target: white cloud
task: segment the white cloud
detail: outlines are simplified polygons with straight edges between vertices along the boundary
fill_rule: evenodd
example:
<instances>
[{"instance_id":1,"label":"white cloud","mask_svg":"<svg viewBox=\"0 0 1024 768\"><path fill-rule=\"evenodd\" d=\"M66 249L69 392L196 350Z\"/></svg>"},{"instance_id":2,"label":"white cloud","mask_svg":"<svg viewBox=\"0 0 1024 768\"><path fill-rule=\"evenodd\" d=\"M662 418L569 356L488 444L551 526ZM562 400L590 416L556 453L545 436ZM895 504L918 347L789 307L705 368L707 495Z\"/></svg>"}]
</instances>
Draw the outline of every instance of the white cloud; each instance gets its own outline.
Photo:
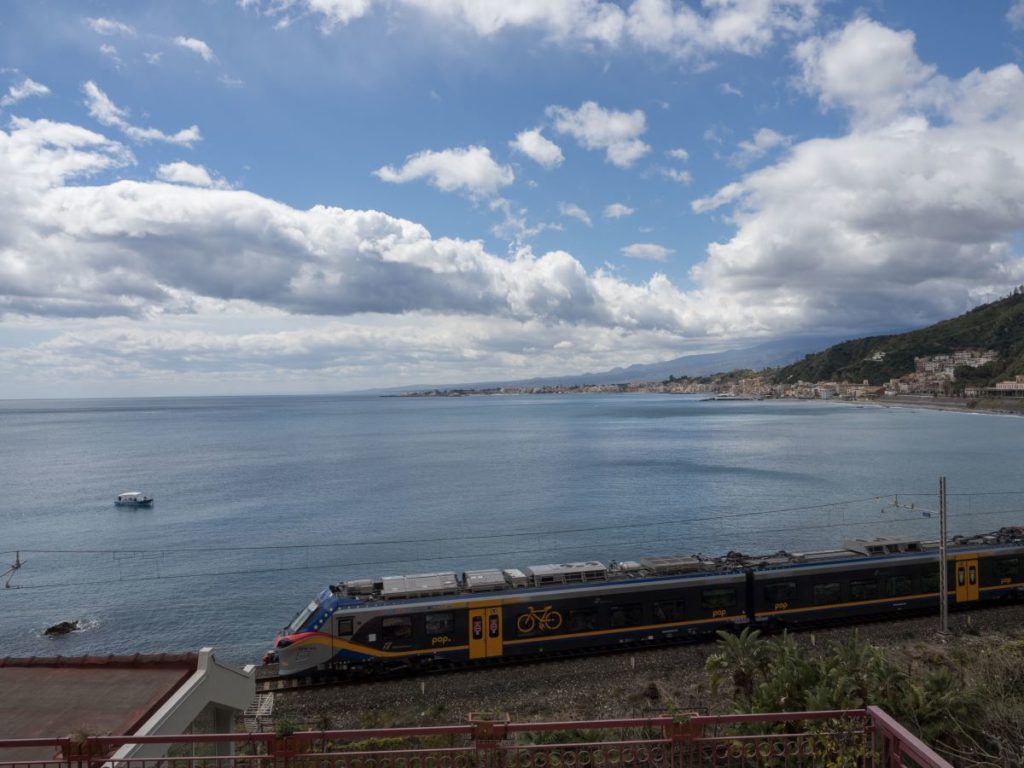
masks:
<instances>
[{"instance_id":1,"label":"white cloud","mask_svg":"<svg viewBox=\"0 0 1024 768\"><path fill-rule=\"evenodd\" d=\"M89 18L85 21L97 34L110 36L111 35L119 35L132 37L136 35L136 31L132 26L116 20L101 17L97 18Z\"/></svg>"},{"instance_id":2,"label":"white cloud","mask_svg":"<svg viewBox=\"0 0 1024 768\"><path fill-rule=\"evenodd\" d=\"M210 62L215 58L213 52L207 43L199 39L195 38L180 36L176 36L173 41L175 45L184 48L193 52L200 56L205 62Z\"/></svg>"},{"instance_id":3,"label":"white cloud","mask_svg":"<svg viewBox=\"0 0 1024 768\"><path fill-rule=\"evenodd\" d=\"M541 130L537 128L520 132L509 144L515 150L527 156L545 168L550 169L559 165L563 162L564 156L560 147L542 135Z\"/></svg>"},{"instance_id":4,"label":"white cloud","mask_svg":"<svg viewBox=\"0 0 1024 768\"><path fill-rule=\"evenodd\" d=\"M915 106L912 102L915 95L920 95L919 86L934 76L935 68L920 61L914 52L915 35L910 31L898 32L867 18L860 18L824 38L812 38L797 45L795 55L802 68L802 84L807 91L817 95L823 107L844 106L852 111L856 124L870 128L890 121Z\"/></svg>"},{"instance_id":5,"label":"white cloud","mask_svg":"<svg viewBox=\"0 0 1024 768\"><path fill-rule=\"evenodd\" d=\"M525 247L506 259L489 254L480 242L431 237L423 226L382 213L316 206L301 211L249 192L140 181L86 184L67 182L132 161L123 146L73 125L16 119L10 133L0 130L0 167L9 183L0 192L0 311L11 317L136 317L147 321L234 309L306 317L399 316L411 313L434 313L439 317L476 317L485 322L562 328L593 328L596 334L664 333L702 336L725 321L704 315L662 275L640 284L627 283L600 270L591 274L572 255L560 250L537 255Z\"/></svg>"},{"instance_id":6,"label":"white cloud","mask_svg":"<svg viewBox=\"0 0 1024 768\"><path fill-rule=\"evenodd\" d=\"M635 243L622 248L621 250L623 254L631 258L659 261L666 261L670 255L674 254L674 250L665 247L658 244L650 243Z\"/></svg>"},{"instance_id":7,"label":"white cloud","mask_svg":"<svg viewBox=\"0 0 1024 768\"><path fill-rule=\"evenodd\" d=\"M1014 0L1006 15L1007 21L1014 30L1020 30L1024 29L1024 0Z\"/></svg>"},{"instance_id":8,"label":"white cloud","mask_svg":"<svg viewBox=\"0 0 1024 768\"><path fill-rule=\"evenodd\" d=\"M517 248L523 247L532 238L546 230L562 230L561 225L544 222L530 224L527 217L528 213L526 208L514 208L510 201L499 197L490 201L489 206L492 211L500 211L504 219L492 228L492 232L495 236L508 241Z\"/></svg>"},{"instance_id":9,"label":"white cloud","mask_svg":"<svg viewBox=\"0 0 1024 768\"><path fill-rule=\"evenodd\" d=\"M369 13L376 0L305 0L305 4L311 12L322 15L324 31L328 31L338 25L346 25L352 20L361 18ZM291 6L294 2L287 2L282 5L282 11ZM273 4L269 12L274 12ZM286 17L290 25L291 19Z\"/></svg>"},{"instance_id":10,"label":"white cloud","mask_svg":"<svg viewBox=\"0 0 1024 768\"><path fill-rule=\"evenodd\" d=\"M20 83L10 86L7 94L0 98L0 107L8 107L30 97L49 95L51 90L46 86L27 77Z\"/></svg>"},{"instance_id":11,"label":"white cloud","mask_svg":"<svg viewBox=\"0 0 1024 768\"><path fill-rule=\"evenodd\" d=\"M560 213L564 216L574 218L588 226L592 226L592 222L588 213L582 208L576 204L562 202L559 206Z\"/></svg>"},{"instance_id":12,"label":"white cloud","mask_svg":"<svg viewBox=\"0 0 1024 768\"><path fill-rule=\"evenodd\" d=\"M721 92L726 95L733 95L742 98L744 94L741 90L728 82L724 82L719 87Z\"/></svg>"},{"instance_id":13,"label":"white cloud","mask_svg":"<svg viewBox=\"0 0 1024 768\"><path fill-rule=\"evenodd\" d=\"M738 151L730 157L730 162L736 166L743 167L755 160L762 157L772 150L780 147L787 146L791 143L791 138L768 128L762 128L757 131L752 139L739 142Z\"/></svg>"},{"instance_id":14,"label":"white cloud","mask_svg":"<svg viewBox=\"0 0 1024 768\"><path fill-rule=\"evenodd\" d=\"M408 157L401 169L386 165L374 172L381 180L392 183L405 183L410 181L424 179L440 190L448 192L463 191L475 197L495 196L500 188L511 184L515 178L512 169L494 161L488 148L479 146L448 149L439 152L425 151Z\"/></svg>"},{"instance_id":15,"label":"white cloud","mask_svg":"<svg viewBox=\"0 0 1024 768\"><path fill-rule=\"evenodd\" d=\"M721 51L755 55L781 36L807 32L818 16L817 0L715 0L703 3L703 14L686 3L676 3L671 0L637 0L622 4L606 0L520 0L500 2L495 0L395 0L390 4L375 0L280 0L259 4L267 13L291 20L289 13L296 4L321 17L325 30L363 18L378 8L412 8L449 28L454 26L484 39L518 29L534 30L553 44L584 47L631 48L653 51L680 59L700 59Z\"/></svg>"},{"instance_id":16,"label":"white cloud","mask_svg":"<svg viewBox=\"0 0 1024 768\"><path fill-rule=\"evenodd\" d=\"M159 64L162 58L163 54L162 52L145 52L143 55L147 63L154 65Z\"/></svg>"},{"instance_id":17,"label":"white cloud","mask_svg":"<svg viewBox=\"0 0 1024 768\"><path fill-rule=\"evenodd\" d=\"M664 168L660 168L660 173L667 178L673 181L683 184L690 184L693 180L692 175L689 171L684 169Z\"/></svg>"},{"instance_id":18,"label":"white cloud","mask_svg":"<svg viewBox=\"0 0 1024 768\"><path fill-rule=\"evenodd\" d=\"M104 43L99 46L100 53L112 61L116 69L120 69L123 65L123 62L120 57L117 49L113 44Z\"/></svg>"},{"instance_id":19,"label":"white cloud","mask_svg":"<svg viewBox=\"0 0 1024 768\"><path fill-rule=\"evenodd\" d=\"M688 185L692 182L692 175L687 169L669 168L661 167L657 169L659 173L669 179L676 182ZM690 155L688 151L682 148L675 148L667 151L666 155L673 159L683 162L687 161Z\"/></svg>"},{"instance_id":20,"label":"white cloud","mask_svg":"<svg viewBox=\"0 0 1024 768\"><path fill-rule=\"evenodd\" d=\"M587 101L577 111L560 106L549 106L545 112L552 121L556 132L573 136L581 146L592 150L605 149L607 161L621 168L628 168L650 151L650 147L638 138L646 131L646 119L643 110L628 112L604 109L594 101Z\"/></svg>"},{"instance_id":21,"label":"white cloud","mask_svg":"<svg viewBox=\"0 0 1024 768\"><path fill-rule=\"evenodd\" d=\"M692 204L697 213L733 205L734 237L709 246L706 260L692 270L691 277L710 292L730 295L753 306L771 307L807 325L842 323L866 331L927 323L1006 293L1011 286L1024 282L1024 261L1013 243L1015 234L1024 228L1024 72L1012 64L950 80L917 58L911 34L896 32L864 18L831 35L801 45L805 84L825 107L849 111L849 132L834 139L816 139L796 144L780 162L749 174Z\"/></svg>"},{"instance_id":22,"label":"white cloud","mask_svg":"<svg viewBox=\"0 0 1024 768\"><path fill-rule=\"evenodd\" d=\"M128 123L128 111L117 107L109 97L91 80L82 85L90 115L103 125L117 128L130 138L138 142L158 141L190 147L194 143L201 140L199 128L195 125L172 134L166 134L154 128L141 128Z\"/></svg>"},{"instance_id":23,"label":"white cloud","mask_svg":"<svg viewBox=\"0 0 1024 768\"><path fill-rule=\"evenodd\" d=\"M635 211L635 209L624 204L615 202L606 206L603 212L604 218L616 219L631 216Z\"/></svg>"},{"instance_id":24,"label":"white cloud","mask_svg":"<svg viewBox=\"0 0 1024 768\"><path fill-rule=\"evenodd\" d=\"M226 188L229 186L223 179L212 177L204 166L181 161L159 165L156 176L162 180L174 183L180 183L200 187Z\"/></svg>"}]
</instances>

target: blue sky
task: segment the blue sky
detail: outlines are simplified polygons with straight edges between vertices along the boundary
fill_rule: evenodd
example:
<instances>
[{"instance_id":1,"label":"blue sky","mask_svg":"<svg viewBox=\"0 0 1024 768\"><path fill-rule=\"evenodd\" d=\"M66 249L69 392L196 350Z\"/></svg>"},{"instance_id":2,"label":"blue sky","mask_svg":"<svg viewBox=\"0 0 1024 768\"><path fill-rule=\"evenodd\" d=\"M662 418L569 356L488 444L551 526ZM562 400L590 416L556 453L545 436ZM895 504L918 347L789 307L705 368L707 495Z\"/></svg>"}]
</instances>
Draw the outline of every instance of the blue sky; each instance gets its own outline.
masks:
<instances>
[{"instance_id":1,"label":"blue sky","mask_svg":"<svg viewBox=\"0 0 1024 768\"><path fill-rule=\"evenodd\" d=\"M1024 280L1020 233L1024 225L1024 2L845 3L822 0L504 0L212 0L186 3L10 2L0 10L0 243L0 397L342 391L367 387L509 378L597 370L800 334L859 335L926 324L1004 294Z\"/></svg>"}]
</instances>

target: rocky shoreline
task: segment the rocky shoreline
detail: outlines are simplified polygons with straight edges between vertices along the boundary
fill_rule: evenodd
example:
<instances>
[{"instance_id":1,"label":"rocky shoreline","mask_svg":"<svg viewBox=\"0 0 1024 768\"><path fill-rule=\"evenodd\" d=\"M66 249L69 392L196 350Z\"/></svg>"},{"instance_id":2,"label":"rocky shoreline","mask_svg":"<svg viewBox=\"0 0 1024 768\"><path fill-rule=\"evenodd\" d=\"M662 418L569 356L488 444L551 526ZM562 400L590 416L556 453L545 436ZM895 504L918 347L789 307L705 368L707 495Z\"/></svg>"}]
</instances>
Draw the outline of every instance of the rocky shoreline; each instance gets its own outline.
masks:
<instances>
[{"instance_id":1,"label":"rocky shoreline","mask_svg":"<svg viewBox=\"0 0 1024 768\"><path fill-rule=\"evenodd\" d=\"M715 643L708 643L440 674L428 675L277 694L274 718L310 728L366 728L463 723L470 712L505 712L515 721L602 719L687 711L721 713L727 702L710 692L704 666L706 658L716 650ZM902 668L926 670L936 659L966 658L1007 641L1024 639L1024 604L953 614L950 619L951 634L943 639L936 635L938 618L931 616L795 633L794 638L811 655L827 642L844 639L856 632L891 656Z\"/></svg>"}]
</instances>

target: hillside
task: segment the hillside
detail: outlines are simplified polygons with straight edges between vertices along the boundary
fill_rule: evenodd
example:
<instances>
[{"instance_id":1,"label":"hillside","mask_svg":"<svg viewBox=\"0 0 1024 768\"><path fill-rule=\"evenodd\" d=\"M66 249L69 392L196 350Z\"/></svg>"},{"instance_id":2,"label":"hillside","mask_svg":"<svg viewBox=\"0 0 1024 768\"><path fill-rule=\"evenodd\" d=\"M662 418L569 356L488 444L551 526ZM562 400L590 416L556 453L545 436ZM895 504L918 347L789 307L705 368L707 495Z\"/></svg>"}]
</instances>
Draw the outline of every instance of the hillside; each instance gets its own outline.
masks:
<instances>
[{"instance_id":1,"label":"hillside","mask_svg":"<svg viewBox=\"0 0 1024 768\"><path fill-rule=\"evenodd\" d=\"M999 354L998 360L977 369L962 369L958 371L958 380L967 384L990 385L996 381L1024 373L1024 289L1018 288L1013 294L1005 298L976 308L958 317L940 322L925 328L901 334L869 337L847 341L807 356L801 361L780 369L772 376L775 383L794 383L798 381L868 381L872 384L879 384L914 371L914 356L934 355L969 348L995 349ZM869 359L877 353L884 353L883 359L877 361Z\"/></svg>"}]
</instances>

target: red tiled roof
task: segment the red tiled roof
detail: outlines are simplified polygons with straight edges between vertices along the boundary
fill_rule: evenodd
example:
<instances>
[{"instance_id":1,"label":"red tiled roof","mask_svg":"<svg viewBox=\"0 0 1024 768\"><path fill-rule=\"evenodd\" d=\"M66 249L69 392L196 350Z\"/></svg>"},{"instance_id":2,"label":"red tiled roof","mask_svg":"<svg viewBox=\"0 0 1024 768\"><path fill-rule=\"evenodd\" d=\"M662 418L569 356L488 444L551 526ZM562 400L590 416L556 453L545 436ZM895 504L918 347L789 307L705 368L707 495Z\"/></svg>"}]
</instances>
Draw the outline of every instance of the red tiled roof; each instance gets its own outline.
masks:
<instances>
[{"instance_id":1,"label":"red tiled roof","mask_svg":"<svg viewBox=\"0 0 1024 768\"><path fill-rule=\"evenodd\" d=\"M126 656L0 658L0 661L0 738L34 738L66 735L76 731L85 731L92 735L120 735L134 733L197 669L197 656L192 654L137 655ZM52 756L45 748L41 750L16 750L25 754L12 754L15 750L0 750L0 760L46 759Z\"/></svg>"}]
</instances>

